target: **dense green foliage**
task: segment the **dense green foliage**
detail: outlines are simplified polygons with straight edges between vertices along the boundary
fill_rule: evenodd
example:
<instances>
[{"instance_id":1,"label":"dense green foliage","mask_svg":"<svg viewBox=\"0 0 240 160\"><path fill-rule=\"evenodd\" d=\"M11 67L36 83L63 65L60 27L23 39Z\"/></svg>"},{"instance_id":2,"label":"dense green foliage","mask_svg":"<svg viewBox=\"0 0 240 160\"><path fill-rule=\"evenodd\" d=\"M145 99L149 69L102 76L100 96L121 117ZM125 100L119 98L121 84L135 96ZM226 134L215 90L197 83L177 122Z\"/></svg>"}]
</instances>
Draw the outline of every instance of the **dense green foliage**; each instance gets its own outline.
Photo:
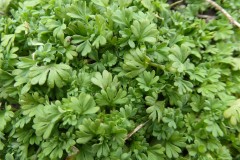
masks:
<instances>
[{"instance_id":1,"label":"dense green foliage","mask_svg":"<svg viewBox=\"0 0 240 160\"><path fill-rule=\"evenodd\" d=\"M10 1L5 0L5 5L1 5L0 28L0 158L9 160L46 159L109 160L166 160L170 159L187 160L228 160L240 158L240 39L240 30L233 27L221 13L217 12L213 20L198 19L198 14L204 14L211 10L215 12L205 1L186 0L183 5L171 7L166 0L14 0ZM238 0L217 0L236 20L240 20Z\"/></svg>"}]
</instances>

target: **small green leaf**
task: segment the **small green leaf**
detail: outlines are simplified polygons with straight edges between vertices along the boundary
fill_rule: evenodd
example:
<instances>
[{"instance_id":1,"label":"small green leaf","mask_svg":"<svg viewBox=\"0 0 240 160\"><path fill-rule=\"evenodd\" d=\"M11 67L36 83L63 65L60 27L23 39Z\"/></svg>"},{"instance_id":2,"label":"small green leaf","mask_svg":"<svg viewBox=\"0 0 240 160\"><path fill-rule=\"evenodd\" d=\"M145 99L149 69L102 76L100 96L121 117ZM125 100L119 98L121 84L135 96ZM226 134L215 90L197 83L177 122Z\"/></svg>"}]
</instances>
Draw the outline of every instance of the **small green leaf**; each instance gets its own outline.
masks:
<instances>
[{"instance_id":1,"label":"small green leaf","mask_svg":"<svg viewBox=\"0 0 240 160\"><path fill-rule=\"evenodd\" d=\"M93 3L100 6L104 7L108 6L109 0L92 0Z\"/></svg>"},{"instance_id":2,"label":"small green leaf","mask_svg":"<svg viewBox=\"0 0 240 160\"><path fill-rule=\"evenodd\" d=\"M148 91L157 84L158 80L159 80L159 76L155 76L155 71L150 72L144 71L143 74L140 74L139 78L135 79L138 81L138 86L139 84L140 88L146 91Z\"/></svg>"},{"instance_id":3,"label":"small green leaf","mask_svg":"<svg viewBox=\"0 0 240 160\"><path fill-rule=\"evenodd\" d=\"M130 78L131 78L135 77L141 73L147 68L149 59L146 55L146 53L137 48L136 50L130 50L130 53L125 54L124 59L124 64L122 66L123 70L127 73L125 75Z\"/></svg>"},{"instance_id":4,"label":"small green leaf","mask_svg":"<svg viewBox=\"0 0 240 160\"><path fill-rule=\"evenodd\" d=\"M107 41L105 37L101 35L99 35L95 40L92 45L93 46L95 46L98 50L99 46L105 45Z\"/></svg>"},{"instance_id":5,"label":"small green leaf","mask_svg":"<svg viewBox=\"0 0 240 160\"><path fill-rule=\"evenodd\" d=\"M116 76L113 78L111 73L106 70L104 70L102 74L98 72L96 73L95 77L94 77L91 79L92 83L93 83L98 86L102 89L106 89L108 86L112 86L117 87L119 85L118 80Z\"/></svg>"},{"instance_id":6,"label":"small green leaf","mask_svg":"<svg viewBox=\"0 0 240 160\"><path fill-rule=\"evenodd\" d=\"M131 25L131 29L135 39L140 42L145 42L152 43L152 44L156 42L157 39L156 38L158 34L158 32L155 24L151 24L149 20L145 20L139 21L135 20L133 23L133 25Z\"/></svg>"},{"instance_id":7,"label":"small green leaf","mask_svg":"<svg viewBox=\"0 0 240 160\"><path fill-rule=\"evenodd\" d=\"M1 111L0 109L0 131L3 131L5 128L7 124L12 118L14 115L14 113L9 109L12 107L8 106L5 108L6 109Z\"/></svg>"},{"instance_id":8,"label":"small green leaf","mask_svg":"<svg viewBox=\"0 0 240 160\"><path fill-rule=\"evenodd\" d=\"M237 100L231 104L229 108L225 110L223 114L225 118L229 118L228 119L230 118L230 123L233 125L238 125L236 124L240 122L240 101L239 99Z\"/></svg>"},{"instance_id":9,"label":"small green leaf","mask_svg":"<svg viewBox=\"0 0 240 160\"><path fill-rule=\"evenodd\" d=\"M191 82L184 80L183 80L179 78L174 82L174 85L178 87L178 91L180 95L181 93L181 95L185 93L190 92L192 91L193 85Z\"/></svg>"},{"instance_id":10,"label":"small green leaf","mask_svg":"<svg viewBox=\"0 0 240 160\"><path fill-rule=\"evenodd\" d=\"M5 155L5 159L8 160L14 160L14 156L12 154L8 153Z\"/></svg>"},{"instance_id":11,"label":"small green leaf","mask_svg":"<svg viewBox=\"0 0 240 160\"><path fill-rule=\"evenodd\" d=\"M153 120L154 122L157 118L157 120L159 123L163 116L163 111L165 106L165 102L163 101L157 101L157 94L155 93L154 92L152 97L150 96L148 96L144 99L146 99L146 104L151 106L149 107L148 107L146 111L149 115L149 118Z\"/></svg>"},{"instance_id":12,"label":"small green leaf","mask_svg":"<svg viewBox=\"0 0 240 160\"><path fill-rule=\"evenodd\" d=\"M164 147L159 144L156 144L156 145L149 147L148 152L147 150L148 156L148 160L164 160L165 156L164 155L164 151L165 151Z\"/></svg>"},{"instance_id":13,"label":"small green leaf","mask_svg":"<svg viewBox=\"0 0 240 160\"><path fill-rule=\"evenodd\" d=\"M126 96L127 94L127 92L121 89L117 90L114 86L110 87L107 87L106 90L101 90L101 93L97 93L96 96L96 101L99 106L111 106L113 107L117 105L122 105L127 103L128 99Z\"/></svg>"},{"instance_id":14,"label":"small green leaf","mask_svg":"<svg viewBox=\"0 0 240 160\"><path fill-rule=\"evenodd\" d=\"M81 52L81 55L84 56L85 56L92 51L92 48L90 43L88 40L84 42L77 46L76 50L77 52Z\"/></svg>"},{"instance_id":15,"label":"small green leaf","mask_svg":"<svg viewBox=\"0 0 240 160\"><path fill-rule=\"evenodd\" d=\"M55 36L55 37L60 39L62 42L64 39L64 32L62 32L66 29L66 25L64 24L62 24L62 25L56 28L56 30L55 28L53 32L53 36Z\"/></svg>"},{"instance_id":16,"label":"small green leaf","mask_svg":"<svg viewBox=\"0 0 240 160\"><path fill-rule=\"evenodd\" d=\"M48 86L52 89L55 85L60 88L64 86L69 79L70 78L70 74L69 72L71 68L68 65L64 64L55 64L53 65L43 66L37 67L39 66L35 66L31 67L29 75L30 78L32 78L31 83L32 85L36 85L37 84L42 85L46 83L47 81Z\"/></svg>"}]
</instances>

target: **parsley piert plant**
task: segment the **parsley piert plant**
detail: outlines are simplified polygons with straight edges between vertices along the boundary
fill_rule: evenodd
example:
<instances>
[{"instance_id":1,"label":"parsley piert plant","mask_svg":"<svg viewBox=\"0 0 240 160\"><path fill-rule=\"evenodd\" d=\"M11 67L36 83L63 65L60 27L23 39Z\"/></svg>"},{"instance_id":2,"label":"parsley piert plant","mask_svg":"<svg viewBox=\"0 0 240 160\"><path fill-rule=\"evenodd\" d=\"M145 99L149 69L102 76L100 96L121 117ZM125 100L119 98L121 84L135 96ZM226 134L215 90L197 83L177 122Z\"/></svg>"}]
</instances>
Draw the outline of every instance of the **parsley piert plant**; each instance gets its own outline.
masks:
<instances>
[{"instance_id":1,"label":"parsley piert plant","mask_svg":"<svg viewBox=\"0 0 240 160\"><path fill-rule=\"evenodd\" d=\"M192 1L186 0L182 4L160 0L8 0L0 0L0 159L15 160L57 160L61 159L82 160L169 160L173 159L184 160L236 160L240 158L240 37L240 30L232 25L222 13L215 10L203 0ZM215 1L226 9L236 20L240 20L240 4L238 0Z\"/></svg>"}]
</instances>

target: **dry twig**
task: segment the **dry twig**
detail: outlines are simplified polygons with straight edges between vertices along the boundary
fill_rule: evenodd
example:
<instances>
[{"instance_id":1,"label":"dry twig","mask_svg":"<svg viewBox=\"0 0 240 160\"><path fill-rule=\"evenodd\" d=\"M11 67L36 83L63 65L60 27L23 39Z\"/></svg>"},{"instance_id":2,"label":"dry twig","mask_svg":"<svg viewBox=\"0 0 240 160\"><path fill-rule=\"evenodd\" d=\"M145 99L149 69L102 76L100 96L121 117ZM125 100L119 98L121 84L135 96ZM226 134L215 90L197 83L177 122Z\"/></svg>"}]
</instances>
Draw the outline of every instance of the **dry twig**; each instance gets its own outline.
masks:
<instances>
[{"instance_id":1,"label":"dry twig","mask_svg":"<svg viewBox=\"0 0 240 160\"><path fill-rule=\"evenodd\" d=\"M218 10L222 12L227 18L231 23L239 28L240 28L240 23L239 23L235 20L234 19L228 12L215 2L211 0L206 0L206 2L207 2L217 9Z\"/></svg>"},{"instance_id":2,"label":"dry twig","mask_svg":"<svg viewBox=\"0 0 240 160\"><path fill-rule=\"evenodd\" d=\"M179 4L181 4L183 1L184 0L180 0L175 2L171 4L170 3L170 8L172 8Z\"/></svg>"},{"instance_id":3,"label":"dry twig","mask_svg":"<svg viewBox=\"0 0 240 160\"><path fill-rule=\"evenodd\" d=\"M216 17L217 16L206 15L201 14L197 15L199 18L208 19L210 20L211 19L215 19Z\"/></svg>"},{"instance_id":4,"label":"dry twig","mask_svg":"<svg viewBox=\"0 0 240 160\"><path fill-rule=\"evenodd\" d=\"M138 131L143 127L147 124L146 123L150 122L148 121L150 120L146 121L146 122L139 125L130 133L129 133L125 139L125 141L128 139L134 134Z\"/></svg>"}]
</instances>

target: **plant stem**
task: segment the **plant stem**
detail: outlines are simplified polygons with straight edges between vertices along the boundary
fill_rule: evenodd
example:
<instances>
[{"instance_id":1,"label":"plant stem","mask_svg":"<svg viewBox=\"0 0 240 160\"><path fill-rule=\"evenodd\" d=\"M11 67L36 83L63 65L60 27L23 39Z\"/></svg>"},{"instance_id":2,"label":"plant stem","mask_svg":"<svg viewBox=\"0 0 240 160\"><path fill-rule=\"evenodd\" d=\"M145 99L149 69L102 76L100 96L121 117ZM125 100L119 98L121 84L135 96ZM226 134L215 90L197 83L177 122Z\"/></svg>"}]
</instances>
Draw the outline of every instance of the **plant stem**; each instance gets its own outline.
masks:
<instances>
[{"instance_id":1,"label":"plant stem","mask_svg":"<svg viewBox=\"0 0 240 160\"><path fill-rule=\"evenodd\" d=\"M228 12L215 2L211 0L206 0L206 2L207 2L217 9L218 10L222 12L231 23L239 28L240 28L240 23L239 23L235 20L234 19Z\"/></svg>"},{"instance_id":2,"label":"plant stem","mask_svg":"<svg viewBox=\"0 0 240 160\"><path fill-rule=\"evenodd\" d=\"M151 62L150 61L149 65L154 67L159 68L163 70L165 69L165 66L155 63Z\"/></svg>"},{"instance_id":3,"label":"plant stem","mask_svg":"<svg viewBox=\"0 0 240 160\"><path fill-rule=\"evenodd\" d=\"M217 17L209 15L204 15L200 14L198 15L197 16L197 17L210 20L211 19L215 19Z\"/></svg>"},{"instance_id":4,"label":"plant stem","mask_svg":"<svg viewBox=\"0 0 240 160\"><path fill-rule=\"evenodd\" d=\"M183 0L180 0L175 2L171 4L170 3L170 8L172 8L179 4L183 2Z\"/></svg>"}]
</instances>

